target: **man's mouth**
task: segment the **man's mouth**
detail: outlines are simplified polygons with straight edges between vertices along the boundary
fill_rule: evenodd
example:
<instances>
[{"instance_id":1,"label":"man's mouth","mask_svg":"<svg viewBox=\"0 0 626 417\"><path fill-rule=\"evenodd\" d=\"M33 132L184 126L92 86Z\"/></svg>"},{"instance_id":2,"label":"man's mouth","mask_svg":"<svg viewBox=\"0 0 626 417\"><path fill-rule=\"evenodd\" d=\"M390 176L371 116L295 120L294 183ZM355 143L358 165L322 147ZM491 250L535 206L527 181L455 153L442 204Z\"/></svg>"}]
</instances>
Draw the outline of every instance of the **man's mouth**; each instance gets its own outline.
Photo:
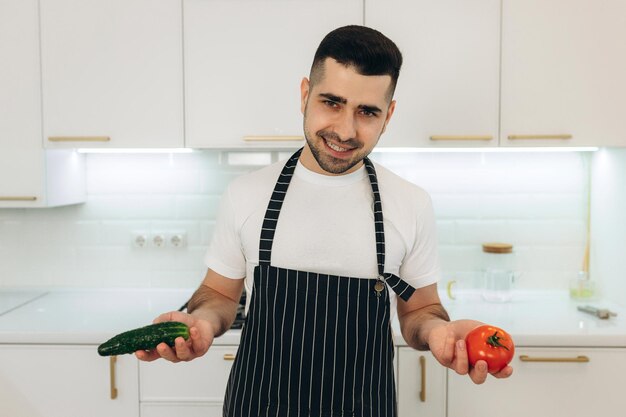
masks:
<instances>
[{"instance_id":1,"label":"man's mouth","mask_svg":"<svg viewBox=\"0 0 626 417\"><path fill-rule=\"evenodd\" d=\"M332 142L325 138L323 138L324 141L328 147L332 150L336 152L340 152L342 153L351 151L354 148L347 148L340 146L335 143Z\"/></svg>"},{"instance_id":2,"label":"man's mouth","mask_svg":"<svg viewBox=\"0 0 626 417\"><path fill-rule=\"evenodd\" d=\"M327 145L332 149L339 152L343 152L347 151L347 149L339 146L331 142L327 141L326 140Z\"/></svg>"}]
</instances>

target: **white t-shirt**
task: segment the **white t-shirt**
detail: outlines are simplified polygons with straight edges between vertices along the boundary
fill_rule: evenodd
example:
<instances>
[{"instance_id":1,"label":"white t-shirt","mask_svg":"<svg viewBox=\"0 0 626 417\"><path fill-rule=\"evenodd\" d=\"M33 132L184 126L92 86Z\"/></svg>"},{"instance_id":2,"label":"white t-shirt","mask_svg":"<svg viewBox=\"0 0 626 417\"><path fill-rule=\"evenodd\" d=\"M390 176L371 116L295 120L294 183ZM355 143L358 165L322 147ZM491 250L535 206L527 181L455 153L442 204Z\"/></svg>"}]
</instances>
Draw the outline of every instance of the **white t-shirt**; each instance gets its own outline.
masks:
<instances>
[{"instance_id":1,"label":"white t-shirt","mask_svg":"<svg viewBox=\"0 0 626 417\"><path fill-rule=\"evenodd\" d=\"M376 279L378 272L376 252L372 188L364 165L353 173L337 176L322 175L309 170L298 161L281 210L273 242L271 262L273 266L325 274ZM415 288L433 284L440 279L440 269L437 249L435 220L430 197L423 189L405 180L383 167L375 163L383 211L385 238L385 272L396 274ZM212 241L205 257L206 266L223 276L235 279L245 278L246 292L251 295L254 277L253 271L259 260L259 238L265 212L277 179L285 163L281 161L254 172L238 177L230 183L222 197ZM393 315L396 303L395 293L390 290ZM251 297L247 296L247 311Z\"/></svg>"}]
</instances>

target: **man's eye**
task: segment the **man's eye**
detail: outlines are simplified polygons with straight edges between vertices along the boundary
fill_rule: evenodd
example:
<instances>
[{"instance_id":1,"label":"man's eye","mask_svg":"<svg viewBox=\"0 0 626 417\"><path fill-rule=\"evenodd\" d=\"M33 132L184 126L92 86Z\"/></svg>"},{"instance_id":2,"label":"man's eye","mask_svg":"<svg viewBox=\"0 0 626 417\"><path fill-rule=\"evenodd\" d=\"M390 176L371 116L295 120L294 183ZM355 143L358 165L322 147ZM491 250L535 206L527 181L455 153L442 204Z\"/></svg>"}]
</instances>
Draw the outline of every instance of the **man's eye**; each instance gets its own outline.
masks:
<instances>
[{"instance_id":1,"label":"man's eye","mask_svg":"<svg viewBox=\"0 0 626 417\"><path fill-rule=\"evenodd\" d=\"M335 102L330 100L326 100L322 102L324 103L324 104L332 108L336 108L338 107L338 103Z\"/></svg>"},{"instance_id":2,"label":"man's eye","mask_svg":"<svg viewBox=\"0 0 626 417\"><path fill-rule=\"evenodd\" d=\"M367 117L376 117L377 115L377 113L367 110L361 110L361 114Z\"/></svg>"}]
</instances>

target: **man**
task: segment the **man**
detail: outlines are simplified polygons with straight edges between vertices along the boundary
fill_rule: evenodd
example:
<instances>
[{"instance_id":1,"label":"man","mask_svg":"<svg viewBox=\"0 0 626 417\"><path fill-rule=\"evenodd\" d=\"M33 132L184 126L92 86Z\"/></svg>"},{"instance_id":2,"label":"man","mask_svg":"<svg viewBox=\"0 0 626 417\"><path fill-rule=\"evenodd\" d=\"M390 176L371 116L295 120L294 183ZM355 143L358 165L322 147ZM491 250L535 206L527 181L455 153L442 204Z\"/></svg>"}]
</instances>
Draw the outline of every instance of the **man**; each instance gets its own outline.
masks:
<instances>
[{"instance_id":1,"label":"man","mask_svg":"<svg viewBox=\"0 0 626 417\"><path fill-rule=\"evenodd\" d=\"M440 276L435 235L435 225L430 198L423 190L367 159L391 119L396 105L393 96L403 57L394 43L376 30L352 25L331 31L322 41L316 53L309 78L301 81L301 107L304 117L305 146L286 162L278 163L232 181L223 197L212 243L207 255L208 274L188 304L188 314L176 312L160 315L155 321L179 320L190 325L190 340L177 339L174 349L163 343L153 351L137 351L138 359L149 361L160 357L174 362L190 360L205 354L215 338L224 333L235 318L236 306L245 285L249 295L248 316L226 391L224 416L396 416L393 370L393 345L390 321L396 309L404 338L414 349L430 350L439 362L478 383L484 382L488 373L484 360L469 369L464 336L481 323L470 320L450 321L438 297L436 283ZM513 372L509 366L493 376L506 378Z\"/></svg>"}]
</instances>

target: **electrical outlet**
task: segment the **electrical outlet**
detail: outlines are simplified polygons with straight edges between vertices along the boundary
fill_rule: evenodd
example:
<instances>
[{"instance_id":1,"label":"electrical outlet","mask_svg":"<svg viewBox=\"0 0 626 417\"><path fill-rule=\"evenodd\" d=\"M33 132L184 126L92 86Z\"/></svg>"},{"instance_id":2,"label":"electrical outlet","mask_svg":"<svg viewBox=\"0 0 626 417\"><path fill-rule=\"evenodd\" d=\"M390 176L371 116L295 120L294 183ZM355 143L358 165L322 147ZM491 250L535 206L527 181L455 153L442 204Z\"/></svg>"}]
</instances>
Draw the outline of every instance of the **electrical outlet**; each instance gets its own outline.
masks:
<instances>
[{"instance_id":1,"label":"electrical outlet","mask_svg":"<svg viewBox=\"0 0 626 417\"><path fill-rule=\"evenodd\" d=\"M168 238L169 236L167 243L170 247L179 249L181 248L185 248L187 245L187 237L186 232L174 232L168 235Z\"/></svg>"},{"instance_id":2,"label":"electrical outlet","mask_svg":"<svg viewBox=\"0 0 626 417\"><path fill-rule=\"evenodd\" d=\"M148 234L145 232L136 231L131 233L131 245L133 248L140 249L146 248L148 245Z\"/></svg>"},{"instance_id":3,"label":"electrical outlet","mask_svg":"<svg viewBox=\"0 0 626 417\"><path fill-rule=\"evenodd\" d=\"M164 248L166 245L166 238L164 234L160 233L156 233L151 235L151 237L150 241L152 246L158 248Z\"/></svg>"}]
</instances>

